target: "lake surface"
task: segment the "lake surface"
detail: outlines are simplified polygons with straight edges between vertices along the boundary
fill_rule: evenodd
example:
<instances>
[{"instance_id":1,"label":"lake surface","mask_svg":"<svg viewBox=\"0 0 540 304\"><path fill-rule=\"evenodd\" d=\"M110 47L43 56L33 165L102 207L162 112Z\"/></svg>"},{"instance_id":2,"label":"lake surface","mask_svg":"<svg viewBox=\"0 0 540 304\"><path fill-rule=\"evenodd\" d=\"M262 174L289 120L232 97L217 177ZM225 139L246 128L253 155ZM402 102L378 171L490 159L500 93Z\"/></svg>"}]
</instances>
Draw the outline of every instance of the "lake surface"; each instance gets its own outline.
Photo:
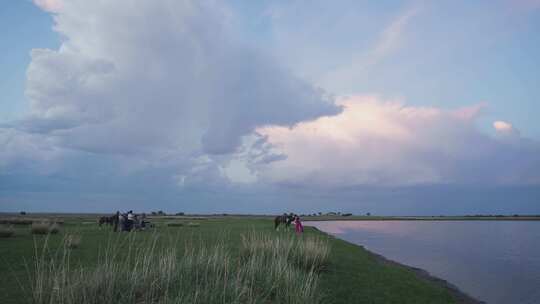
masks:
<instances>
[{"instance_id":1,"label":"lake surface","mask_svg":"<svg viewBox=\"0 0 540 304\"><path fill-rule=\"evenodd\" d=\"M305 222L305 225L314 226L321 230L353 243L362 245L371 251L403 264L424 269L433 275L448 281L473 297L491 304L513 303L518 304L540 303L540 221L330 221L326 222Z\"/></svg>"}]
</instances>

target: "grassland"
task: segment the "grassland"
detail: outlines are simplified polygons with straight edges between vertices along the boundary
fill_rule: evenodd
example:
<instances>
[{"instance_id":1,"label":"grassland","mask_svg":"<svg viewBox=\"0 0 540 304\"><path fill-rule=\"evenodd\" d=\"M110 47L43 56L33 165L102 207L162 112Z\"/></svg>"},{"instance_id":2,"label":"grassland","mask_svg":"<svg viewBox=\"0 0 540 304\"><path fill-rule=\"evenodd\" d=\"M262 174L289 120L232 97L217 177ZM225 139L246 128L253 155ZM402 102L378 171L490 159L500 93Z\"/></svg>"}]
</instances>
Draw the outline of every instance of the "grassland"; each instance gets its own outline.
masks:
<instances>
[{"instance_id":1,"label":"grassland","mask_svg":"<svg viewBox=\"0 0 540 304\"><path fill-rule=\"evenodd\" d=\"M65 218L60 233L52 235L31 235L29 225L14 225L14 236L0 239L0 291L3 303L45 303L36 300L36 282L40 277L46 293L59 289L53 278L70 277L70 286L60 290L69 295L83 286L89 296L103 293L105 289L100 276L103 269L113 272L119 278L112 283L119 285L109 293L121 292L112 296L125 298L117 303L129 303L129 294L139 303L153 303L164 293L178 300L163 303L398 303L458 303L456 296L445 287L420 276L414 270L384 261L362 248L328 236L308 226L305 235L298 239L291 231L274 232L271 219L246 217L184 218L156 218L154 231L131 233L113 233L108 226L98 227L94 217L71 216ZM319 248L329 247L329 256L309 261L309 256L321 254ZM70 239L76 239L76 245L66 252L65 246ZM186 225L168 226L172 221L184 221ZM200 296L204 290L213 290L205 298ZM144 290L147 302L143 302L139 290ZM316 240L308 244L298 245L306 239ZM107 254L121 258L107 260ZM45 241L50 250L42 251ZM152 282L158 282L161 287L157 289ZM66 258L68 252L69 263L62 263ZM181 293L178 289L195 291ZM303 262L301 257L308 258L308 262ZM194 277L207 279L196 281ZM284 261L281 256L291 257Z\"/></svg>"}]
</instances>

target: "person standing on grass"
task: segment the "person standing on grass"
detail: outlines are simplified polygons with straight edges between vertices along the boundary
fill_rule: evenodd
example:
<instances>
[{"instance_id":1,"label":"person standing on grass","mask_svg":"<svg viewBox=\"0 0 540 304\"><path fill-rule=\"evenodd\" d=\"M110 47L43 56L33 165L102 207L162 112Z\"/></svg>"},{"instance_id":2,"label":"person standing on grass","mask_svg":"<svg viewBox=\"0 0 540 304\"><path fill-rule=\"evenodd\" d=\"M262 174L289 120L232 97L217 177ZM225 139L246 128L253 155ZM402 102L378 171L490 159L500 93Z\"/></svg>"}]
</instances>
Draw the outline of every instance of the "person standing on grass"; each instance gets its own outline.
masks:
<instances>
[{"instance_id":1,"label":"person standing on grass","mask_svg":"<svg viewBox=\"0 0 540 304\"><path fill-rule=\"evenodd\" d=\"M119 219L120 231L126 231L126 225L127 221L124 214L120 213L119 215Z\"/></svg>"},{"instance_id":2,"label":"person standing on grass","mask_svg":"<svg viewBox=\"0 0 540 304\"><path fill-rule=\"evenodd\" d=\"M128 225L128 231L131 231L133 227L134 223L134 215L132 210L131 209L128 213L127 217Z\"/></svg>"},{"instance_id":3,"label":"person standing on grass","mask_svg":"<svg viewBox=\"0 0 540 304\"><path fill-rule=\"evenodd\" d=\"M116 232L117 232L120 219L120 213L118 210L115 215L114 215L112 220L113 222L113 231Z\"/></svg>"},{"instance_id":4,"label":"person standing on grass","mask_svg":"<svg viewBox=\"0 0 540 304\"><path fill-rule=\"evenodd\" d=\"M304 229L299 216L297 214L294 219L295 229L296 233L299 234L303 233Z\"/></svg>"},{"instance_id":5,"label":"person standing on grass","mask_svg":"<svg viewBox=\"0 0 540 304\"><path fill-rule=\"evenodd\" d=\"M129 228L129 223L127 217L127 213L123 213L121 216L122 224L123 222L122 227L122 231L130 231L128 230Z\"/></svg>"},{"instance_id":6,"label":"person standing on grass","mask_svg":"<svg viewBox=\"0 0 540 304\"><path fill-rule=\"evenodd\" d=\"M141 224L141 216L137 214L135 214L134 217L134 229L137 231L141 230L142 225Z\"/></svg>"},{"instance_id":7,"label":"person standing on grass","mask_svg":"<svg viewBox=\"0 0 540 304\"><path fill-rule=\"evenodd\" d=\"M146 227L146 214L144 213L142 213L141 218L141 228L144 230Z\"/></svg>"}]
</instances>

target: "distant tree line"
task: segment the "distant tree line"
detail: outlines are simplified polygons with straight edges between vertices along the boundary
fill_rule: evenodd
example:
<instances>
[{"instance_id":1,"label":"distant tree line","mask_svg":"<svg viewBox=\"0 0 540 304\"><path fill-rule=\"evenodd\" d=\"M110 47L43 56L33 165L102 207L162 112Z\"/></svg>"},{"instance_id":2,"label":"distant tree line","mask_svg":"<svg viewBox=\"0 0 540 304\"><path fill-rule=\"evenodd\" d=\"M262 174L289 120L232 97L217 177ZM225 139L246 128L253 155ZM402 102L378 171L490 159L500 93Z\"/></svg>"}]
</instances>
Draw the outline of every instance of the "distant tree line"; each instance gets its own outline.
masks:
<instances>
[{"instance_id":1,"label":"distant tree line","mask_svg":"<svg viewBox=\"0 0 540 304\"><path fill-rule=\"evenodd\" d=\"M354 215L351 213L333 212L325 212L327 213L320 212L316 212L318 213L306 214L302 214L301 216L305 217L305 216L309 217L314 216L343 216L345 217ZM372 214L368 212L367 214L366 212L366 216L370 216Z\"/></svg>"},{"instance_id":2,"label":"distant tree line","mask_svg":"<svg viewBox=\"0 0 540 304\"><path fill-rule=\"evenodd\" d=\"M151 214L153 216L163 216L167 215L164 211L160 210L158 211L152 211Z\"/></svg>"}]
</instances>

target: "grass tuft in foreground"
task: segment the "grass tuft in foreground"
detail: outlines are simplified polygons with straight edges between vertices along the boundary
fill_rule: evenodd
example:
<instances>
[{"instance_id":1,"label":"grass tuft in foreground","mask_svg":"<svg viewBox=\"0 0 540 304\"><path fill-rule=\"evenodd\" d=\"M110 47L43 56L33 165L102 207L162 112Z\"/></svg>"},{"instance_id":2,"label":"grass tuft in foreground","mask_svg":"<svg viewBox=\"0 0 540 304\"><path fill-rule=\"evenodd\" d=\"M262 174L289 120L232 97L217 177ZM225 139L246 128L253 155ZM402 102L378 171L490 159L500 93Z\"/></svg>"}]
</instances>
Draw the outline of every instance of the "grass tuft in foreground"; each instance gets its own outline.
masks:
<instances>
[{"instance_id":1,"label":"grass tuft in foreground","mask_svg":"<svg viewBox=\"0 0 540 304\"><path fill-rule=\"evenodd\" d=\"M277 237L273 234L257 233L253 231L242 236L242 256L249 257L258 255L270 260L283 257L287 258L288 262L301 268L307 271L314 271L318 272L324 268L328 262L330 251L330 246L327 239L321 236L307 235L300 237L290 234L280 235Z\"/></svg>"},{"instance_id":2,"label":"grass tuft in foreground","mask_svg":"<svg viewBox=\"0 0 540 304\"><path fill-rule=\"evenodd\" d=\"M241 257L236 259L229 251L222 241L209 246L187 242L180 251L173 241L161 239L156 235L149 238L140 238L134 233L127 238L110 241L95 265L74 267L70 259L70 252L67 245L53 252L45 242L42 248L36 254L31 281L31 303L38 304L52 303L79 304L104 303L229 303L319 303L320 299L317 287L318 281L317 271L326 263L329 252L329 245L322 238L297 238L293 236L273 235L253 232L242 236Z\"/></svg>"}]
</instances>

